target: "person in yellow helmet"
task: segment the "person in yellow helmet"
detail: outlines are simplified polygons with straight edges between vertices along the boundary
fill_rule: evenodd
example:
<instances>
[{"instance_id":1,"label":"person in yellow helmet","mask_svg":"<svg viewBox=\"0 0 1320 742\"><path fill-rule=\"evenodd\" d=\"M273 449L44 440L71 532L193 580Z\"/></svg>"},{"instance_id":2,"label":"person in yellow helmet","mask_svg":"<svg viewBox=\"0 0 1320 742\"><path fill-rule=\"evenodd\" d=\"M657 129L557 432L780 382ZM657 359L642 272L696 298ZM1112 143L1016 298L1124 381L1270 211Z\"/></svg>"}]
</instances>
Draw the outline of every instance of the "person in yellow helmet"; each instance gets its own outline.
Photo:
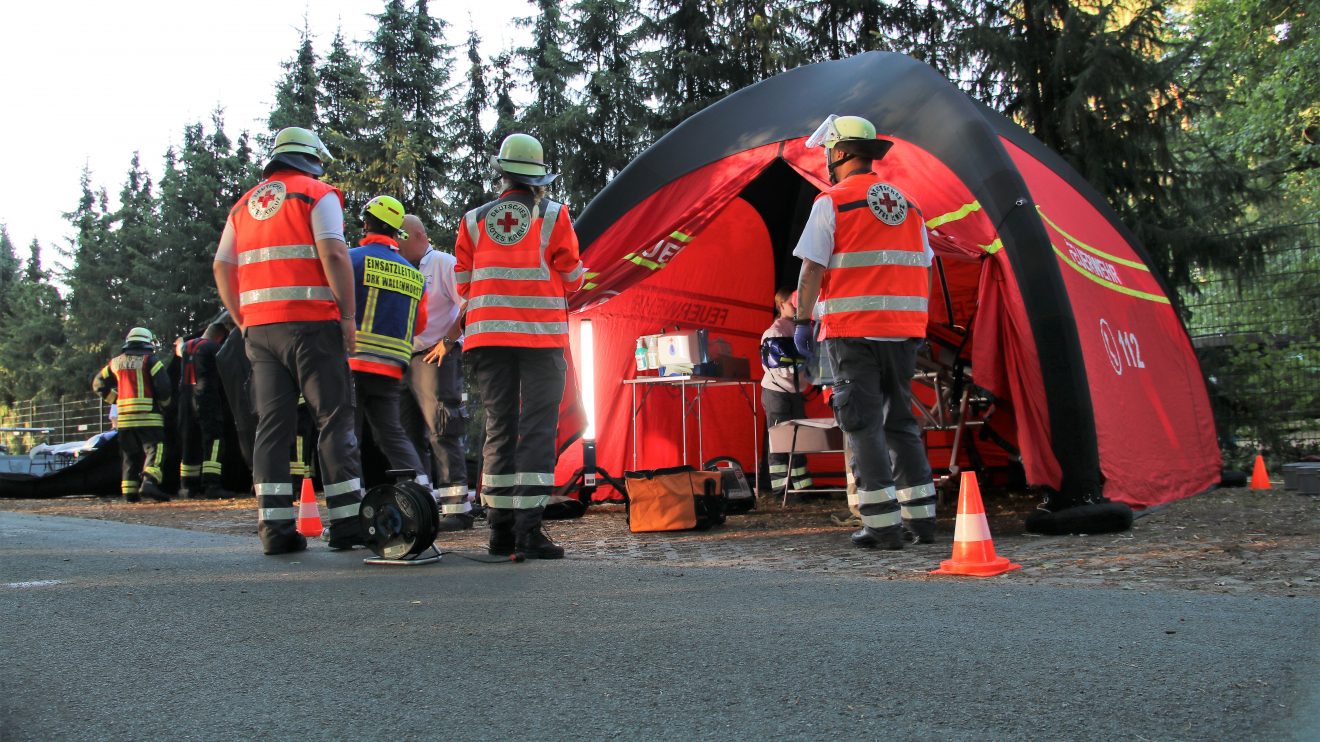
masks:
<instances>
[{"instance_id":1,"label":"person in yellow helmet","mask_svg":"<svg viewBox=\"0 0 1320 742\"><path fill-rule=\"evenodd\" d=\"M117 430L122 462L121 493L126 502L137 503L143 494L159 502L171 499L160 487L163 477L162 464L164 457L164 423L162 407L170 401L172 385L164 363L156 357L155 338L147 328L134 327L127 335L120 354L114 357L93 379L93 391L104 400L118 408Z\"/></svg>"},{"instance_id":2,"label":"person in yellow helmet","mask_svg":"<svg viewBox=\"0 0 1320 742\"><path fill-rule=\"evenodd\" d=\"M346 356L355 349L356 324L353 274L344 237L343 197L339 190L318 180L331 156L315 133L297 126L278 131L262 179L232 207L212 264L219 294L243 338L251 368L251 399L258 419L253 448L253 480L258 503L258 532L266 555L305 550L307 540L297 532L289 456L295 437L299 392L304 396L318 427L320 472L329 516L329 548L339 551L365 544L358 517L362 495L360 455L355 430L355 404Z\"/></svg>"},{"instance_id":3,"label":"person in yellow helmet","mask_svg":"<svg viewBox=\"0 0 1320 742\"><path fill-rule=\"evenodd\" d=\"M399 255L398 233L403 224L405 212L401 202L391 196L376 196L366 204L361 215L365 234L359 246L349 251L354 274L357 346L349 358L357 400L356 429L361 440L364 421L370 424L375 444L385 455L392 470L409 469L415 472L417 482L429 488L430 482L415 448L401 427L400 402L403 375L411 360L414 334L427 327L424 275Z\"/></svg>"},{"instance_id":4,"label":"person in yellow helmet","mask_svg":"<svg viewBox=\"0 0 1320 742\"><path fill-rule=\"evenodd\" d=\"M831 187L818 196L793 255L802 259L794 333L795 344L805 356L815 355L815 337L820 336L834 375L831 405L851 451L850 461L863 528L852 535L853 543L863 548L902 549L905 541L935 542L935 490L920 428L912 413L910 386L918 349L926 335L929 270L933 257L920 209L901 189L872 172L873 162L882 158L893 143L878 137L873 123L859 116L829 116L808 140L808 146L824 146ZM819 312L819 333L812 326L813 307Z\"/></svg>"}]
</instances>

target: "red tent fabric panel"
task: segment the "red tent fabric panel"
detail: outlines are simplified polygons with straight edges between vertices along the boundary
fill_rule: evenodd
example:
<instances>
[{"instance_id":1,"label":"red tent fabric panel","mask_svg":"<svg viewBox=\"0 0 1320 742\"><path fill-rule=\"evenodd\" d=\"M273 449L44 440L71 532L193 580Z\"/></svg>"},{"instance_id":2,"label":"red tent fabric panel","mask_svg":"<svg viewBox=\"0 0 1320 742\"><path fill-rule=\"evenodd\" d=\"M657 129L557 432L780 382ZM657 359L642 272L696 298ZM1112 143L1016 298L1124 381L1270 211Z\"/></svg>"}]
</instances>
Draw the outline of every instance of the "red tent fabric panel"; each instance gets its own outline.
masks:
<instances>
[{"instance_id":1,"label":"red tent fabric panel","mask_svg":"<svg viewBox=\"0 0 1320 742\"><path fill-rule=\"evenodd\" d=\"M1092 397L1106 497L1136 506L1148 506L1192 495L1215 485L1220 475L1220 458L1207 393L1193 349L1170 302L1141 258L1103 215L1053 171L1005 139L1003 143L1028 184L1058 261L1077 323Z\"/></svg>"},{"instance_id":2,"label":"red tent fabric panel","mask_svg":"<svg viewBox=\"0 0 1320 742\"><path fill-rule=\"evenodd\" d=\"M711 343L728 342L734 355L748 359L754 380L760 377L758 354L760 334L772 321L774 266L769 239L758 213L743 200L735 198L697 233L687 247L645 281L605 303L573 314L574 344L582 319L594 322L598 464L615 477L633 468L633 442L630 432L631 389L621 381L635 378L635 338L673 327L709 329ZM760 407L758 387L720 387L705 390L702 401L703 428L697 429L694 410L687 415L688 465L701 466L698 456L699 440L706 460L718 455L734 456L750 471L765 419L760 415L753 422L750 403ZM651 469L682 464L681 450L684 431L678 391L670 387L638 388L638 400L647 395L637 415L637 468ZM555 480L564 482L581 461L575 451L561 458Z\"/></svg>"}]
</instances>

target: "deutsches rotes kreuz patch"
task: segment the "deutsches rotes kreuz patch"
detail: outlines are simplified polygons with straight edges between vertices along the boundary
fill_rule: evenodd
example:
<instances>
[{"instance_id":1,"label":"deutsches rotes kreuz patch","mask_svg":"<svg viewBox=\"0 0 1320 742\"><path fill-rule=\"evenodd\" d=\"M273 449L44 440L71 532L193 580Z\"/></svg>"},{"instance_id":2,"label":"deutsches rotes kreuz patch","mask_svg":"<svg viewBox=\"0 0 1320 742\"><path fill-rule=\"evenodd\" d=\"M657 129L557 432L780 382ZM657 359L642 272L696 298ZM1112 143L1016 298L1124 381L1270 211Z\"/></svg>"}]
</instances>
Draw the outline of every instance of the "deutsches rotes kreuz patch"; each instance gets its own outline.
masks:
<instances>
[{"instance_id":1,"label":"deutsches rotes kreuz patch","mask_svg":"<svg viewBox=\"0 0 1320 742\"><path fill-rule=\"evenodd\" d=\"M520 241L527 233L532 223L532 215L525 205L516 201L506 201L493 207L486 215L484 219L485 230L488 236L497 243L503 245L510 245Z\"/></svg>"},{"instance_id":2,"label":"deutsches rotes kreuz patch","mask_svg":"<svg viewBox=\"0 0 1320 742\"><path fill-rule=\"evenodd\" d=\"M248 200L248 211L254 219L261 221L271 218L279 211L285 199L286 191L284 183L279 181L271 181L254 190Z\"/></svg>"},{"instance_id":3,"label":"deutsches rotes kreuz patch","mask_svg":"<svg viewBox=\"0 0 1320 742\"><path fill-rule=\"evenodd\" d=\"M903 194L894 187L886 183L876 183L869 188L867 194L867 202L870 209L877 218L889 226L897 226L904 221L908 213L909 205Z\"/></svg>"}]
</instances>

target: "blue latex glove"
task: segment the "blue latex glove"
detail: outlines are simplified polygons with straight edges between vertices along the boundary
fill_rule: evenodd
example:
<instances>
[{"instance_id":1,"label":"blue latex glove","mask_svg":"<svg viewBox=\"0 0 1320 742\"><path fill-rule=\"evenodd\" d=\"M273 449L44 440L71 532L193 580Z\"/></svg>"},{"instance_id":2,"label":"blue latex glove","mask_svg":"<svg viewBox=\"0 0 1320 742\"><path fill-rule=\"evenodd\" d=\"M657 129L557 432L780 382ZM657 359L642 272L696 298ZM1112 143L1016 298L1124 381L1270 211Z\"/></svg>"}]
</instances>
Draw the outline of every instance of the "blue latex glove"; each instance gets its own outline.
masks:
<instances>
[{"instance_id":1,"label":"blue latex glove","mask_svg":"<svg viewBox=\"0 0 1320 742\"><path fill-rule=\"evenodd\" d=\"M815 359L815 352L813 334L813 326L810 322L809 323L795 324L794 331L794 340L795 346L800 354L810 363Z\"/></svg>"}]
</instances>

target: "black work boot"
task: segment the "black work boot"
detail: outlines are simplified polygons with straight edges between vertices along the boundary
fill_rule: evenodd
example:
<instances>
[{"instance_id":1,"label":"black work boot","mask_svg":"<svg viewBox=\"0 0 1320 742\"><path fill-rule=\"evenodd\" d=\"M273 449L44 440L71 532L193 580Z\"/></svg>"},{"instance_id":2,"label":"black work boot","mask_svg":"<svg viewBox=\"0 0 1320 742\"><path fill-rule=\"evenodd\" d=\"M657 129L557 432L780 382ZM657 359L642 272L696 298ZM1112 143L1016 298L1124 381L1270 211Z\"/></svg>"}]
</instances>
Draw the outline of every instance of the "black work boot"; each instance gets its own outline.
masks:
<instances>
[{"instance_id":1,"label":"black work boot","mask_svg":"<svg viewBox=\"0 0 1320 742\"><path fill-rule=\"evenodd\" d=\"M328 536L328 547L335 551L347 551L366 544L360 521L358 517L350 517L330 521Z\"/></svg>"},{"instance_id":2,"label":"black work boot","mask_svg":"<svg viewBox=\"0 0 1320 742\"><path fill-rule=\"evenodd\" d=\"M524 559L560 559L564 557L565 550L553 542L539 526L529 533L517 535L514 554L521 554Z\"/></svg>"},{"instance_id":3,"label":"black work boot","mask_svg":"<svg viewBox=\"0 0 1320 742\"><path fill-rule=\"evenodd\" d=\"M870 548L886 550L901 550L903 546L903 539L900 525L881 529L874 529L865 525L862 529L852 534L851 539L854 545L864 548Z\"/></svg>"},{"instance_id":4,"label":"black work boot","mask_svg":"<svg viewBox=\"0 0 1320 742\"><path fill-rule=\"evenodd\" d=\"M490 529L488 548L488 554L498 556L510 556L514 554L515 546L515 539L513 530L514 518L513 511L493 507L487 509L487 518Z\"/></svg>"},{"instance_id":5,"label":"black work boot","mask_svg":"<svg viewBox=\"0 0 1320 742\"><path fill-rule=\"evenodd\" d=\"M553 542L543 531L541 527L544 507L516 510L513 532L515 537L514 554L525 559L559 559L564 557L564 549Z\"/></svg>"},{"instance_id":6,"label":"black work boot","mask_svg":"<svg viewBox=\"0 0 1320 742\"><path fill-rule=\"evenodd\" d=\"M460 513L445 516L440 519L437 528L438 532L449 532L473 529L474 518L470 513Z\"/></svg>"},{"instance_id":7,"label":"black work boot","mask_svg":"<svg viewBox=\"0 0 1320 742\"><path fill-rule=\"evenodd\" d=\"M902 526L904 539L907 543L926 544L933 544L937 542L935 532L935 518L921 518L919 519L905 519Z\"/></svg>"},{"instance_id":8,"label":"black work boot","mask_svg":"<svg viewBox=\"0 0 1320 742\"><path fill-rule=\"evenodd\" d=\"M152 480L144 477L140 490L141 494L158 502L165 502L171 499L170 495L165 492Z\"/></svg>"},{"instance_id":9,"label":"black work boot","mask_svg":"<svg viewBox=\"0 0 1320 742\"><path fill-rule=\"evenodd\" d=\"M294 519L287 520L264 520L259 523L258 531L264 554L271 555L299 552L307 548L306 538L297 532Z\"/></svg>"}]
</instances>

